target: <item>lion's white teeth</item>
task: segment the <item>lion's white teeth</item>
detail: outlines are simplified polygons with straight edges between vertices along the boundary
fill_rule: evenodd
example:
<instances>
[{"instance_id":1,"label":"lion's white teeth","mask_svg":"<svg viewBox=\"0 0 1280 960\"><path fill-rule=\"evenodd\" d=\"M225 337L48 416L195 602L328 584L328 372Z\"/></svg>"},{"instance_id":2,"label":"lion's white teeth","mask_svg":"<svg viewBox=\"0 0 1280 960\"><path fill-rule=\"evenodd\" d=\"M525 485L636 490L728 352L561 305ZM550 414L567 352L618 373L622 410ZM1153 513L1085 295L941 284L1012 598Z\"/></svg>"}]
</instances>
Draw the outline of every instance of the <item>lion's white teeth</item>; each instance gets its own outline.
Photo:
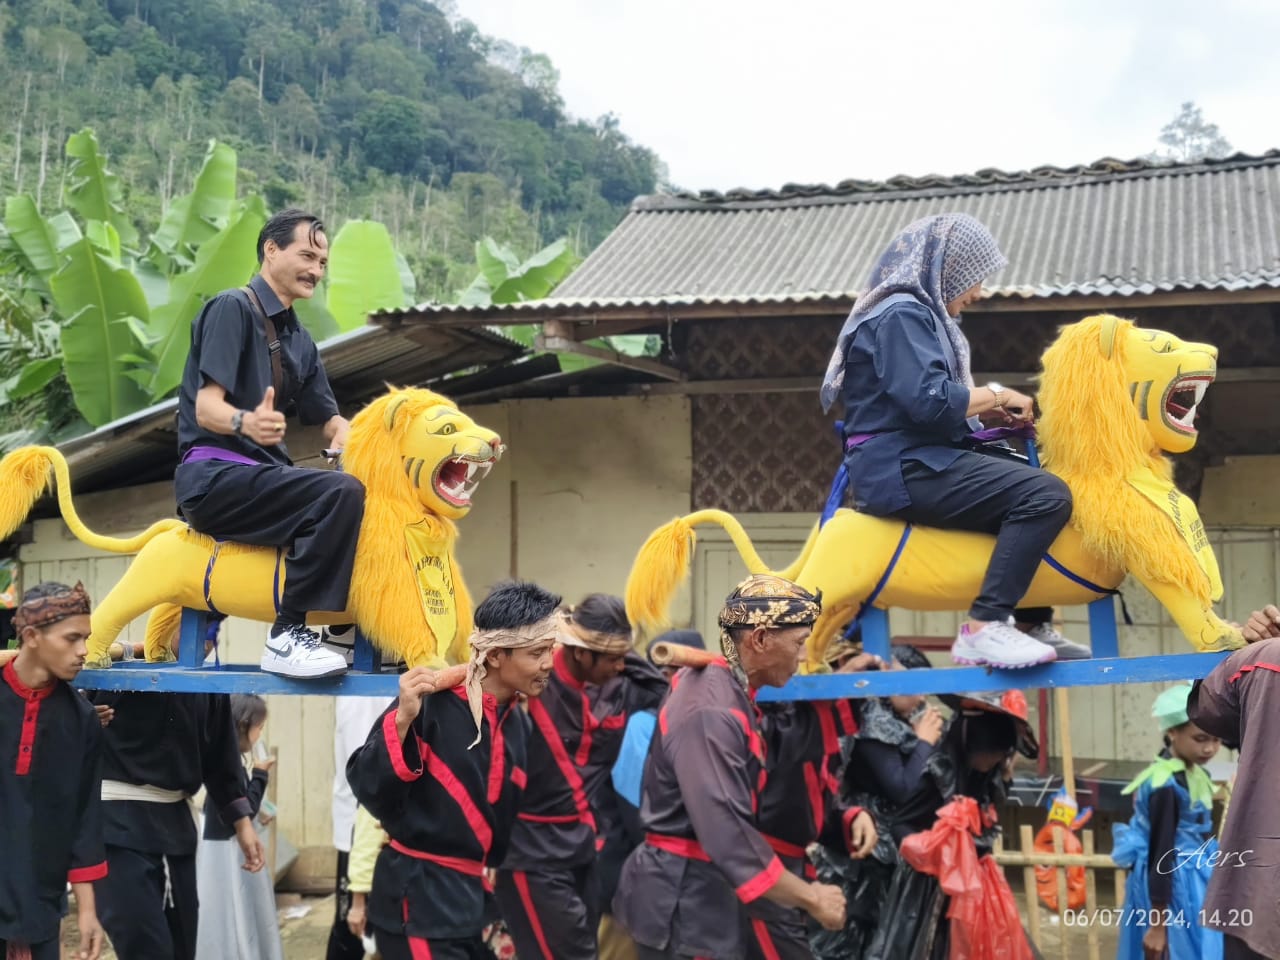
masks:
<instances>
[{"instance_id":1,"label":"lion's white teeth","mask_svg":"<svg viewBox=\"0 0 1280 960\"><path fill-rule=\"evenodd\" d=\"M1196 400L1197 405L1203 398L1207 390L1209 383L1205 380L1197 380L1194 384L1195 388Z\"/></svg>"},{"instance_id":2,"label":"lion's white teeth","mask_svg":"<svg viewBox=\"0 0 1280 960\"><path fill-rule=\"evenodd\" d=\"M1185 427L1189 428L1193 427L1198 404L1193 404L1183 417L1176 419L1176 422Z\"/></svg>"}]
</instances>

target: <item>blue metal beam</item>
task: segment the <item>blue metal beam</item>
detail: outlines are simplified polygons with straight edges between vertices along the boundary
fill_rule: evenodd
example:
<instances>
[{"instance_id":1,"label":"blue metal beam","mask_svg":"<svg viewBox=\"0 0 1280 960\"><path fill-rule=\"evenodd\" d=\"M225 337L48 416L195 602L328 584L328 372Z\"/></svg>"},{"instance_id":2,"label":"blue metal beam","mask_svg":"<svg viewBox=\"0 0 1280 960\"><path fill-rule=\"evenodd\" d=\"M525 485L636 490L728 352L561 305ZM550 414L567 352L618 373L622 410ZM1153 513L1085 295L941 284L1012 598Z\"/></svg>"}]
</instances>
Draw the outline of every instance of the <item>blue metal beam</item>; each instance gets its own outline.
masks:
<instances>
[{"instance_id":1,"label":"blue metal beam","mask_svg":"<svg viewBox=\"0 0 1280 960\"><path fill-rule=\"evenodd\" d=\"M810 700L876 696L1003 690L1013 688L1070 687L1185 680L1204 677L1226 654L1204 653L1143 657L1066 661L1020 670L993 670L979 667L797 676L785 688L760 690L759 701ZM193 669L132 660L105 670L83 670L74 685L86 689L149 691L322 695L397 696L399 679L395 673L373 674L353 670L340 677L317 680L295 680L261 672L256 666L230 664Z\"/></svg>"},{"instance_id":2,"label":"blue metal beam","mask_svg":"<svg viewBox=\"0 0 1280 960\"><path fill-rule=\"evenodd\" d=\"M225 664L220 667L208 666L192 669L173 664L160 664L132 661L117 664L108 669L83 669L75 681L76 688L99 690L192 693L197 692L255 694L263 695L384 696L389 700L398 695L399 676L395 673L374 674L351 671L338 677L308 680L297 680L262 672L256 665Z\"/></svg>"},{"instance_id":3,"label":"blue metal beam","mask_svg":"<svg viewBox=\"0 0 1280 960\"><path fill-rule=\"evenodd\" d=\"M1019 670L994 670L983 667L965 667L796 676L783 688L761 689L759 701L820 700L900 694L928 694L1056 687L1071 687L1190 680L1204 677L1225 657L1225 653L1191 653L1172 655L1063 661Z\"/></svg>"}]
</instances>

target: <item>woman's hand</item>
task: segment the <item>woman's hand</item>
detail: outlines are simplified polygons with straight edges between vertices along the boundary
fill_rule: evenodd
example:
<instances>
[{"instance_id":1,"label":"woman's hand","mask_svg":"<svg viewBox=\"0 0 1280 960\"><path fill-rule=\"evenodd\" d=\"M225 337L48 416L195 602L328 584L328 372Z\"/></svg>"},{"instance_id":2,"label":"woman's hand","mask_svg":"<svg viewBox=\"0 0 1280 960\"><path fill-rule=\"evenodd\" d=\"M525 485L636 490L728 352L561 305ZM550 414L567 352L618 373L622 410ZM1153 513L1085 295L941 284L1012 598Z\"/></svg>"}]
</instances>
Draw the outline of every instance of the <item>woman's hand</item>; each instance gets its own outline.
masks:
<instances>
[{"instance_id":1,"label":"woman's hand","mask_svg":"<svg viewBox=\"0 0 1280 960\"><path fill-rule=\"evenodd\" d=\"M1034 402L1031 397L1011 389L1005 389L1002 394L1004 401L998 408L1008 421L1021 424L1028 424L1034 422Z\"/></svg>"}]
</instances>

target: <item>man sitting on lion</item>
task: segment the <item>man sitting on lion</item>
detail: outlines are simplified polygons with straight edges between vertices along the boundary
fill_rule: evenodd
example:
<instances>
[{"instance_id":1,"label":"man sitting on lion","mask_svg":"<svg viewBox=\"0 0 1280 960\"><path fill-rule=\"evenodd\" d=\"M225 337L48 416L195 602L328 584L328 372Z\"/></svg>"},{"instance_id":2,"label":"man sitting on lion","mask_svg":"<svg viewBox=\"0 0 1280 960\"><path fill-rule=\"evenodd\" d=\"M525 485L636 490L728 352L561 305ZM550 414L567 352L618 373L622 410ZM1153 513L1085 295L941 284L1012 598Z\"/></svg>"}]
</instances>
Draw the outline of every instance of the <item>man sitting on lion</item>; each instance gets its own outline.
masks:
<instances>
[{"instance_id":1,"label":"man sitting on lion","mask_svg":"<svg viewBox=\"0 0 1280 960\"><path fill-rule=\"evenodd\" d=\"M966 214L947 214L920 219L901 231L880 259L841 332L821 391L825 410L843 399L846 460L857 511L924 525L994 534L997 541L979 593L951 649L956 662L1012 668L1089 655L1089 650L1062 637L1052 626L1050 609L1015 609L1026 594L1042 557L1072 516L1071 493L1060 478L1009 458L966 449L967 436L981 427L978 415L995 412L1012 424L1030 424L1033 418L1033 399L995 383L976 388L971 375L969 346L958 322L960 311L979 297L982 281L1008 264L986 226Z\"/></svg>"},{"instance_id":2,"label":"man sitting on lion","mask_svg":"<svg viewBox=\"0 0 1280 960\"><path fill-rule=\"evenodd\" d=\"M305 625L308 611L345 611L364 504L364 489L358 480L341 472L294 468L285 444L286 412L295 411L303 424L321 425L329 447L342 450L350 425L339 411L315 344L291 307L297 299L310 299L327 266L328 246L322 223L312 215L293 209L274 215L263 227L256 244L261 271L246 287L219 293L205 305L195 323L179 396L178 426L180 463L175 474L175 492L181 514L194 529L217 539L287 549L283 590L277 590L277 613L261 658L262 670L299 679L341 674L348 667L342 654L322 646L320 635Z\"/></svg>"}]
</instances>

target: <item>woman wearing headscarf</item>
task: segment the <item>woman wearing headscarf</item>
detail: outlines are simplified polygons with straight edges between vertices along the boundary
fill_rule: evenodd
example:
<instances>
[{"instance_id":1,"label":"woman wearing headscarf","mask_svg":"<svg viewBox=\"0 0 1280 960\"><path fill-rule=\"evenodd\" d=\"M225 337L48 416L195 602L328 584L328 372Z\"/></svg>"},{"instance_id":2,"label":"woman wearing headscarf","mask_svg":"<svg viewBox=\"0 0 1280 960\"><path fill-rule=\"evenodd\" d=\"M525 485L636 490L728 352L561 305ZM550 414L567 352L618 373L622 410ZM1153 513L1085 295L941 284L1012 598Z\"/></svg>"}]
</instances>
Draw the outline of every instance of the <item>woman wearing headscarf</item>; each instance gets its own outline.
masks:
<instances>
[{"instance_id":1,"label":"woman wearing headscarf","mask_svg":"<svg viewBox=\"0 0 1280 960\"><path fill-rule=\"evenodd\" d=\"M970 347L958 321L962 310L980 296L982 281L1008 264L986 226L966 214L945 214L919 219L900 233L881 257L840 334L821 390L824 409L843 401L846 460L857 511L926 525L995 534L995 547L981 587L951 650L956 662L1008 668L1025 667L1063 657L1088 656L1088 649L1065 640L1052 628L1050 609L1018 610L1015 625L1015 609L1028 588L1043 555L1071 516L1071 493L1060 479L1009 456L975 451L965 444L970 433L980 428L979 414L995 414L1012 424L1030 424L1033 418L1033 399L996 383L975 387L970 368Z\"/></svg>"}]
</instances>

